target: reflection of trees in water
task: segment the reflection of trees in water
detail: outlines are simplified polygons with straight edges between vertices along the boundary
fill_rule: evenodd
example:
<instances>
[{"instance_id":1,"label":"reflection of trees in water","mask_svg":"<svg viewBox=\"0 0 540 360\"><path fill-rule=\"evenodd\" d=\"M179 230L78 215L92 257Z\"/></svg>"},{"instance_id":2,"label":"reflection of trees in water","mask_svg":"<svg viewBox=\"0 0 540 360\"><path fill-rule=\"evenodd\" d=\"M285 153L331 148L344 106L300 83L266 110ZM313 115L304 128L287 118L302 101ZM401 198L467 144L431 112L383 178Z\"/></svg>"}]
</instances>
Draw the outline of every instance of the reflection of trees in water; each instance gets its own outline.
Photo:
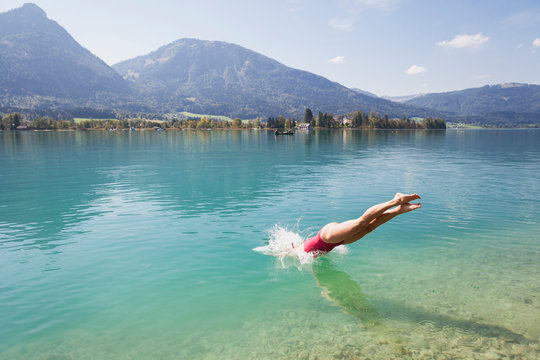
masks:
<instances>
[{"instance_id":1,"label":"reflection of trees in water","mask_svg":"<svg viewBox=\"0 0 540 360\"><path fill-rule=\"evenodd\" d=\"M312 265L313 275L317 281L317 285L322 288L324 296L334 304L340 307L347 313L359 319L364 327L374 335L383 335L387 341L395 343L403 342L396 329L391 328L384 323L384 319L396 318L415 324L427 323L441 331L444 329L453 328L459 333L479 337L496 338L509 343L534 344L538 343L501 326L480 323L470 320L463 320L432 312L425 309L409 307L401 303L390 301L377 301L378 305L385 309L384 317L380 313L370 301L358 283L351 279L349 275L339 269L327 258L323 257L316 260Z\"/></svg>"}]
</instances>

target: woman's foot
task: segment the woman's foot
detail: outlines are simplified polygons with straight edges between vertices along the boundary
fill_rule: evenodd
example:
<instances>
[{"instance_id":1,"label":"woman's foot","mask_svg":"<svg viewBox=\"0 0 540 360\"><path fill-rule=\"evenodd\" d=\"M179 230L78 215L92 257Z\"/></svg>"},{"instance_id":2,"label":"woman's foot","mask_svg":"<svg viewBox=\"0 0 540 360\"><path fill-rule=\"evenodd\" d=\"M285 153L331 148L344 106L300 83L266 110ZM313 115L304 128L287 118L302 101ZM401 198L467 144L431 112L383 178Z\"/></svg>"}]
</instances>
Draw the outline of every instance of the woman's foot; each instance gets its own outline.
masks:
<instances>
[{"instance_id":1,"label":"woman's foot","mask_svg":"<svg viewBox=\"0 0 540 360\"><path fill-rule=\"evenodd\" d=\"M412 203L406 203L404 204L403 204L398 207L398 211L400 214L412 211L413 210L421 208L421 203L414 204Z\"/></svg>"},{"instance_id":2,"label":"woman's foot","mask_svg":"<svg viewBox=\"0 0 540 360\"><path fill-rule=\"evenodd\" d=\"M420 196L417 194L408 194L396 193L394 200L399 204L405 204L409 203L414 200L419 199L420 199Z\"/></svg>"}]
</instances>

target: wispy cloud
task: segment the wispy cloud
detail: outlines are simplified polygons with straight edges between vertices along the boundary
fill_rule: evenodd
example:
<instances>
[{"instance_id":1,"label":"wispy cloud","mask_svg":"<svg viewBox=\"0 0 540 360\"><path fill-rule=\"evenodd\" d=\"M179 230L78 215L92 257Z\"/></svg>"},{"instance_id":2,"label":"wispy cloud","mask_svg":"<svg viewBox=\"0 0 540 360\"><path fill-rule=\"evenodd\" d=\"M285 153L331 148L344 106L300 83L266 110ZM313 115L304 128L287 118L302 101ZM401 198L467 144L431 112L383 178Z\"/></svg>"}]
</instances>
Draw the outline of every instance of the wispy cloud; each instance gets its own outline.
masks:
<instances>
[{"instance_id":1,"label":"wispy cloud","mask_svg":"<svg viewBox=\"0 0 540 360\"><path fill-rule=\"evenodd\" d=\"M394 6L398 4L402 0L347 0L346 3L361 8L389 8Z\"/></svg>"},{"instance_id":2,"label":"wispy cloud","mask_svg":"<svg viewBox=\"0 0 540 360\"><path fill-rule=\"evenodd\" d=\"M354 23L354 19L350 18L340 19L333 18L329 20L329 24L333 29L343 31L350 31L353 29Z\"/></svg>"},{"instance_id":3,"label":"wispy cloud","mask_svg":"<svg viewBox=\"0 0 540 360\"><path fill-rule=\"evenodd\" d=\"M340 64L344 62L345 57L343 56L337 56L337 57L330 59L329 62L335 64Z\"/></svg>"},{"instance_id":4,"label":"wispy cloud","mask_svg":"<svg viewBox=\"0 0 540 360\"><path fill-rule=\"evenodd\" d=\"M283 9L291 13L293 13L295 14L301 11L297 0L289 0L283 5Z\"/></svg>"},{"instance_id":5,"label":"wispy cloud","mask_svg":"<svg viewBox=\"0 0 540 360\"><path fill-rule=\"evenodd\" d=\"M410 75L415 75L426 72L427 70L425 67L416 65L412 65L412 66L408 68L405 72L405 74Z\"/></svg>"},{"instance_id":6,"label":"wispy cloud","mask_svg":"<svg viewBox=\"0 0 540 360\"><path fill-rule=\"evenodd\" d=\"M479 34L469 35L464 34L456 35L451 41L442 41L438 43L439 46L447 48L459 48L472 47L480 45L488 41L489 38L487 36L483 36L480 32Z\"/></svg>"},{"instance_id":7,"label":"wispy cloud","mask_svg":"<svg viewBox=\"0 0 540 360\"><path fill-rule=\"evenodd\" d=\"M532 42L533 46L538 47L540 47L540 38L536 38L533 42L533 44Z\"/></svg>"},{"instance_id":8,"label":"wispy cloud","mask_svg":"<svg viewBox=\"0 0 540 360\"><path fill-rule=\"evenodd\" d=\"M405 0L341 0L338 2L340 7L346 10L346 17L331 18L328 23L334 30L343 31L349 31L353 30L355 22L365 10L372 9L377 9L383 11L391 11L397 8L398 4Z\"/></svg>"},{"instance_id":9,"label":"wispy cloud","mask_svg":"<svg viewBox=\"0 0 540 360\"><path fill-rule=\"evenodd\" d=\"M529 9L529 10L522 12L514 14L505 19L504 22L513 26L517 26L523 28L535 26L540 23L540 9Z\"/></svg>"}]
</instances>

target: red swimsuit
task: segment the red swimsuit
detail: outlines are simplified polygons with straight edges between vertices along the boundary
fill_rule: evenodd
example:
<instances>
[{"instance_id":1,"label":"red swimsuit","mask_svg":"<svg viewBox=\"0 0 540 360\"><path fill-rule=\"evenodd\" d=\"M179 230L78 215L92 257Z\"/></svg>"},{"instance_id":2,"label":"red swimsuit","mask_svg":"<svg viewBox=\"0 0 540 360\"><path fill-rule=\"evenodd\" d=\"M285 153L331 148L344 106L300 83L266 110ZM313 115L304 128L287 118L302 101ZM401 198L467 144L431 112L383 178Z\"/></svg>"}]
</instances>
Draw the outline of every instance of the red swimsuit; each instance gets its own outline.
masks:
<instances>
[{"instance_id":1,"label":"red swimsuit","mask_svg":"<svg viewBox=\"0 0 540 360\"><path fill-rule=\"evenodd\" d=\"M304 246L304 252L322 252L326 253L330 251L343 243L328 243L324 241L321 237L321 231L317 235L305 241Z\"/></svg>"}]
</instances>

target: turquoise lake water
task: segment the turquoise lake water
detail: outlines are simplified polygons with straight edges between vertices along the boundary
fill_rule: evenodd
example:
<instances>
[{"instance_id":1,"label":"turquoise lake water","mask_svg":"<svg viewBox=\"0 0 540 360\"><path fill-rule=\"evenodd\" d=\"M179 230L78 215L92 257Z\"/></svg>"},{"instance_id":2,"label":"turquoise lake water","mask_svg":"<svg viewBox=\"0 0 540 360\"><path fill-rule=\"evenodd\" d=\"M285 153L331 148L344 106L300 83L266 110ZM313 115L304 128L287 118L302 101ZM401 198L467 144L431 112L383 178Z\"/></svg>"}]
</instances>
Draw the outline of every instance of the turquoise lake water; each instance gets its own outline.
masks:
<instances>
[{"instance_id":1,"label":"turquoise lake water","mask_svg":"<svg viewBox=\"0 0 540 360\"><path fill-rule=\"evenodd\" d=\"M88 132L0 132L0 359L431 359L537 359L540 351L540 130L354 131L311 131L278 137L267 131ZM358 242L311 262L265 255L252 249L274 242L286 243L312 235L328 222L357 218L371 205L391 199L398 192L418 192L422 197L422 209L397 217Z\"/></svg>"}]
</instances>

